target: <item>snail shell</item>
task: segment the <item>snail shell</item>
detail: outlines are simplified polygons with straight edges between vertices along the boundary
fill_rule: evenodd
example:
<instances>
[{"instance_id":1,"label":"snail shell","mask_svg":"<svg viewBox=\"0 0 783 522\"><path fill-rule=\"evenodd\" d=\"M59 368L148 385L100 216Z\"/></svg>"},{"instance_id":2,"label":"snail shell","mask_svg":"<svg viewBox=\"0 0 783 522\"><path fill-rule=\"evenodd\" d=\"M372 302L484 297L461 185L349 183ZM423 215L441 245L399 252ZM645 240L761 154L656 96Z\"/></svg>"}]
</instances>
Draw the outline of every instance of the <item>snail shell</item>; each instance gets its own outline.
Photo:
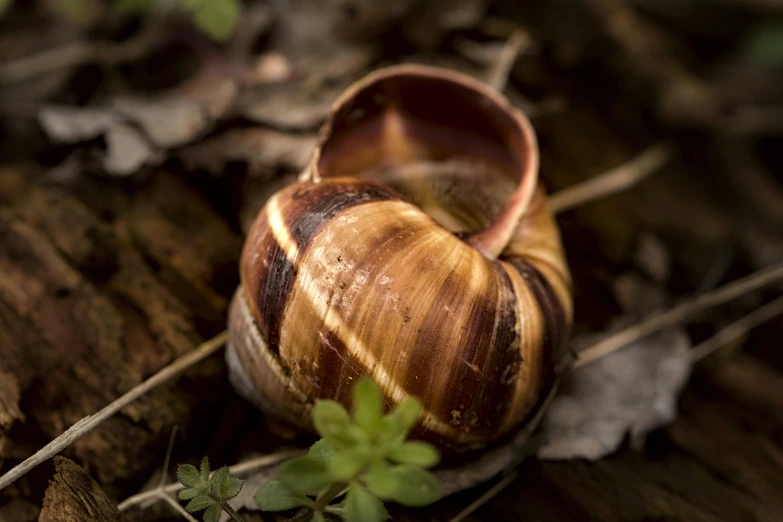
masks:
<instances>
[{"instance_id":1,"label":"snail shell","mask_svg":"<svg viewBox=\"0 0 783 522\"><path fill-rule=\"evenodd\" d=\"M304 427L310 426L310 409L316 399L330 398L349 406L352 384L361 376L370 376L378 383L389 407L413 394L424 406L416 434L445 448L464 449L482 446L521 424L551 383L555 365L562 356L572 317L570 278L556 225L538 181L538 151L535 135L527 119L498 93L466 76L438 68L405 65L385 68L355 83L334 105L310 164L298 182L271 196L250 229L241 257L241 284L230 306L228 359L233 386L262 409Z\"/></svg>"}]
</instances>

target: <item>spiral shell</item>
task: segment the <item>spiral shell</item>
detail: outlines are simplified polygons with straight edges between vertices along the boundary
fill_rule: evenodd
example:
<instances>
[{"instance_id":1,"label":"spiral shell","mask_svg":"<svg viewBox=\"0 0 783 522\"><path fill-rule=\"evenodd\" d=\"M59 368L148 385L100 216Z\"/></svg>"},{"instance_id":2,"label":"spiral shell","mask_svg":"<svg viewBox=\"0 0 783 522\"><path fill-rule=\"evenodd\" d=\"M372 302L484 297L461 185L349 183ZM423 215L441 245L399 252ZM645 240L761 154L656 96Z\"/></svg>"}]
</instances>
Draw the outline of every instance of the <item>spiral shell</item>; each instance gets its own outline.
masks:
<instances>
[{"instance_id":1,"label":"spiral shell","mask_svg":"<svg viewBox=\"0 0 783 522\"><path fill-rule=\"evenodd\" d=\"M355 84L335 104L309 166L298 182L270 197L248 233L241 260L241 282L230 309L228 358L233 385L262 409L308 428L310 407L317 398L332 398L350 406L350 391L358 376L371 376L379 385L389 406L413 394L424 404L417 434L447 448L464 449L484 445L521 424L551 383L556 363L562 357L572 318L570 280L558 230L537 180L538 154L536 139L528 120L499 94L471 78L444 69L407 65L380 70Z\"/></svg>"}]
</instances>

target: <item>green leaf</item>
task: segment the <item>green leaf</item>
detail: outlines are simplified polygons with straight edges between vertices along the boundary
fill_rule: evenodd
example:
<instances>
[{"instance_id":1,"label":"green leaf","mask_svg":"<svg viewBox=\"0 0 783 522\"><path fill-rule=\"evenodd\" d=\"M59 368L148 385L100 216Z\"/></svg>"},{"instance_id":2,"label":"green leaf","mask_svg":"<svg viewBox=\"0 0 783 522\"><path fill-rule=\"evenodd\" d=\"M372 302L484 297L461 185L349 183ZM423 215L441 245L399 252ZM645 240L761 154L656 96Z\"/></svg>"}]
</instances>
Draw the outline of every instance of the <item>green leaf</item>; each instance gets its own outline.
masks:
<instances>
[{"instance_id":1,"label":"green leaf","mask_svg":"<svg viewBox=\"0 0 783 522\"><path fill-rule=\"evenodd\" d=\"M210 507L204 512L203 517L203 522L218 522L222 512L222 508L219 504L215 504Z\"/></svg>"},{"instance_id":2,"label":"green leaf","mask_svg":"<svg viewBox=\"0 0 783 522\"><path fill-rule=\"evenodd\" d=\"M204 456L201 462L200 470L201 472L201 479L203 483L207 483L209 480L209 475L210 471L209 466L209 460L207 456Z\"/></svg>"},{"instance_id":3,"label":"green leaf","mask_svg":"<svg viewBox=\"0 0 783 522\"><path fill-rule=\"evenodd\" d=\"M214 473L210 481L212 492L222 500L228 500L236 496L242 488L243 481L230 476L230 472L227 467L223 467Z\"/></svg>"},{"instance_id":4,"label":"green leaf","mask_svg":"<svg viewBox=\"0 0 783 522\"><path fill-rule=\"evenodd\" d=\"M398 486L393 496L389 498L403 505L415 507L423 506L429 504L438 500L440 496L440 486L435 476L420 467L409 465L400 465L391 469L390 473L398 484Z\"/></svg>"},{"instance_id":5,"label":"green leaf","mask_svg":"<svg viewBox=\"0 0 783 522\"><path fill-rule=\"evenodd\" d=\"M202 489L192 488L187 488L182 490L178 494L178 498L182 500L188 500L194 498L204 491Z\"/></svg>"},{"instance_id":6,"label":"green leaf","mask_svg":"<svg viewBox=\"0 0 783 522\"><path fill-rule=\"evenodd\" d=\"M389 414L388 418L393 422L397 432L407 434L416 423L419 417L421 410L421 405L418 399L410 397L404 400L396 406L394 410Z\"/></svg>"},{"instance_id":7,"label":"green leaf","mask_svg":"<svg viewBox=\"0 0 783 522\"><path fill-rule=\"evenodd\" d=\"M194 13L194 20L197 27L216 40L226 40L232 33L240 12L240 6L238 0L212 0L204 2Z\"/></svg>"},{"instance_id":8,"label":"green leaf","mask_svg":"<svg viewBox=\"0 0 783 522\"><path fill-rule=\"evenodd\" d=\"M202 486L201 478L197 469L193 465L187 464L178 465L177 475L178 481L187 487L194 488Z\"/></svg>"},{"instance_id":9,"label":"green leaf","mask_svg":"<svg viewBox=\"0 0 783 522\"><path fill-rule=\"evenodd\" d=\"M257 491L254 496L254 500L261 510L266 511L284 511L298 507L305 506L312 506L312 501L303 494L296 491L284 483L278 480L273 480L262 485Z\"/></svg>"},{"instance_id":10,"label":"green leaf","mask_svg":"<svg viewBox=\"0 0 783 522\"><path fill-rule=\"evenodd\" d=\"M207 508L215 504L215 501L206 494L202 493L197 496L190 501L185 507L186 511L193 513Z\"/></svg>"},{"instance_id":11,"label":"green leaf","mask_svg":"<svg viewBox=\"0 0 783 522\"><path fill-rule=\"evenodd\" d=\"M360 456L353 452L338 453L332 460L328 466L329 472L334 480L339 481L347 481L357 475L368 461Z\"/></svg>"},{"instance_id":12,"label":"green leaf","mask_svg":"<svg viewBox=\"0 0 783 522\"><path fill-rule=\"evenodd\" d=\"M380 500L370 492L361 486L353 484L347 494L345 505L345 509L342 515L346 522L382 522L389 518L388 513Z\"/></svg>"},{"instance_id":13,"label":"green leaf","mask_svg":"<svg viewBox=\"0 0 783 522\"><path fill-rule=\"evenodd\" d=\"M405 443L398 447L391 450L387 453L387 458L395 462L403 464L411 464L423 467L430 467L436 465L439 460L439 454L435 447L430 444L419 441L410 441Z\"/></svg>"},{"instance_id":14,"label":"green leaf","mask_svg":"<svg viewBox=\"0 0 783 522\"><path fill-rule=\"evenodd\" d=\"M130 13L145 13L149 12L152 8L152 0L117 0L115 4L118 9Z\"/></svg>"},{"instance_id":15,"label":"green leaf","mask_svg":"<svg viewBox=\"0 0 783 522\"><path fill-rule=\"evenodd\" d=\"M300 456L292 459L288 461L281 467L278 475L280 480L292 488L302 493L308 493L317 491L331 482L331 478L327 470L326 464L309 456Z\"/></svg>"},{"instance_id":16,"label":"green leaf","mask_svg":"<svg viewBox=\"0 0 783 522\"><path fill-rule=\"evenodd\" d=\"M12 0L0 0L0 16L1 16L6 12L11 5L12 4Z\"/></svg>"},{"instance_id":17,"label":"green leaf","mask_svg":"<svg viewBox=\"0 0 783 522\"><path fill-rule=\"evenodd\" d=\"M352 394L353 398L354 417L359 426L368 431L373 431L377 429L383 414L383 398L380 390L376 383L368 378L362 378L354 385Z\"/></svg>"},{"instance_id":18,"label":"green leaf","mask_svg":"<svg viewBox=\"0 0 783 522\"><path fill-rule=\"evenodd\" d=\"M779 65L783 64L783 24L779 22L765 22L754 27L749 33L743 44L745 54L754 62L764 65Z\"/></svg>"},{"instance_id":19,"label":"green leaf","mask_svg":"<svg viewBox=\"0 0 783 522\"><path fill-rule=\"evenodd\" d=\"M390 499L394 497L399 487L397 476L391 474L391 467L387 464L383 462L375 462L364 477L367 487L377 496L382 499Z\"/></svg>"},{"instance_id":20,"label":"green leaf","mask_svg":"<svg viewBox=\"0 0 783 522\"><path fill-rule=\"evenodd\" d=\"M351 424L350 416L343 406L335 401L329 400L321 400L316 402L313 408L313 423L317 431L322 437L328 441L331 446L338 450L350 446L352 440L348 434L348 428Z\"/></svg>"},{"instance_id":21,"label":"green leaf","mask_svg":"<svg viewBox=\"0 0 783 522\"><path fill-rule=\"evenodd\" d=\"M309 448L308 455L312 458L328 465L331 460L333 459L336 454L335 449L324 439L320 439Z\"/></svg>"}]
</instances>

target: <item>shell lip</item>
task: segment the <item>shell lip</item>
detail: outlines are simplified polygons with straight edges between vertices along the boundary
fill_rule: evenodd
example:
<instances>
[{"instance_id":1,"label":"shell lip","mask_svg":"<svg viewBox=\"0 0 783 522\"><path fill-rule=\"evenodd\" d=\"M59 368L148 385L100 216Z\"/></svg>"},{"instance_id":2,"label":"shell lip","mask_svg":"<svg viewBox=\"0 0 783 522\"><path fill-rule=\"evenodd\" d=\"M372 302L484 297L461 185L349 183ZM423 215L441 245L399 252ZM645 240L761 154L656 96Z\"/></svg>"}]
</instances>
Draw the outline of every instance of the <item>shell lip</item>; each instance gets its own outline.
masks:
<instances>
[{"instance_id":1,"label":"shell lip","mask_svg":"<svg viewBox=\"0 0 783 522\"><path fill-rule=\"evenodd\" d=\"M362 166L383 167L383 161L415 161L456 157L464 153L506 165L505 171L519 184L495 219L481 230L473 231L467 238L468 242L488 258L495 259L510 241L516 227L532 201L537 184L539 164L539 150L536 134L528 118L501 93L477 79L453 70L417 64L398 64L374 71L349 86L332 104L330 116L321 129L318 143L300 180L318 182L325 177L357 174L341 171L349 161L345 157L361 154L357 149L380 149L365 153L367 157L352 162L352 167ZM353 121L354 113L373 110L375 122ZM416 89L418 83L435 103L436 108L417 100L422 91ZM371 95L392 97L373 108L366 98ZM483 143L497 147L490 159L481 149ZM351 147L335 148L348 139L352 135ZM439 93L451 103L440 100ZM339 158L339 164L334 167L335 157Z\"/></svg>"}]
</instances>

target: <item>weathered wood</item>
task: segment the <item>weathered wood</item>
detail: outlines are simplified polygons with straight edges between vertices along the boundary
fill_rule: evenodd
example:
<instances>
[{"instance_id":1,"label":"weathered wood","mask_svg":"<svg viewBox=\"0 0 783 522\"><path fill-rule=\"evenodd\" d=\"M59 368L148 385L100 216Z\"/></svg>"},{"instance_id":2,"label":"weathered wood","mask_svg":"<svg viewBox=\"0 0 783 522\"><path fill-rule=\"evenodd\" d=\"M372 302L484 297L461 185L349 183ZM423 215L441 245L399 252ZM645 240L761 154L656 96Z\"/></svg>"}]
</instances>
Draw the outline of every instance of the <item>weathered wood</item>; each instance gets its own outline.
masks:
<instances>
[{"instance_id":1,"label":"weathered wood","mask_svg":"<svg viewBox=\"0 0 783 522\"><path fill-rule=\"evenodd\" d=\"M59 456L54 458L56 473L46 491L42 510L39 516L39 522L123 522L123 516L94 480L81 468L71 460Z\"/></svg>"},{"instance_id":2,"label":"weathered wood","mask_svg":"<svg viewBox=\"0 0 783 522\"><path fill-rule=\"evenodd\" d=\"M0 209L0 341L0 371L15 377L3 382L3 398L20 394L25 398L13 420L26 416L25 428L35 434L36 440L50 440L84 416L94 412L221 328L227 300L212 289L236 261L240 245L238 238L199 195L164 172L135 192L83 179L78 198L64 189L34 186L10 208ZM186 428L211 387L222 380L222 364L201 366L194 380L185 377L146 396L73 445L67 453L87 465L107 491L113 491L128 480L146 475L152 466L161 462L166 436L175 424ZM5 434L3 448L16 457L31 450L24 437L15 439L13 429ZM12 400L5 409L15 413Z\"/></svg>"}]
</instances>

